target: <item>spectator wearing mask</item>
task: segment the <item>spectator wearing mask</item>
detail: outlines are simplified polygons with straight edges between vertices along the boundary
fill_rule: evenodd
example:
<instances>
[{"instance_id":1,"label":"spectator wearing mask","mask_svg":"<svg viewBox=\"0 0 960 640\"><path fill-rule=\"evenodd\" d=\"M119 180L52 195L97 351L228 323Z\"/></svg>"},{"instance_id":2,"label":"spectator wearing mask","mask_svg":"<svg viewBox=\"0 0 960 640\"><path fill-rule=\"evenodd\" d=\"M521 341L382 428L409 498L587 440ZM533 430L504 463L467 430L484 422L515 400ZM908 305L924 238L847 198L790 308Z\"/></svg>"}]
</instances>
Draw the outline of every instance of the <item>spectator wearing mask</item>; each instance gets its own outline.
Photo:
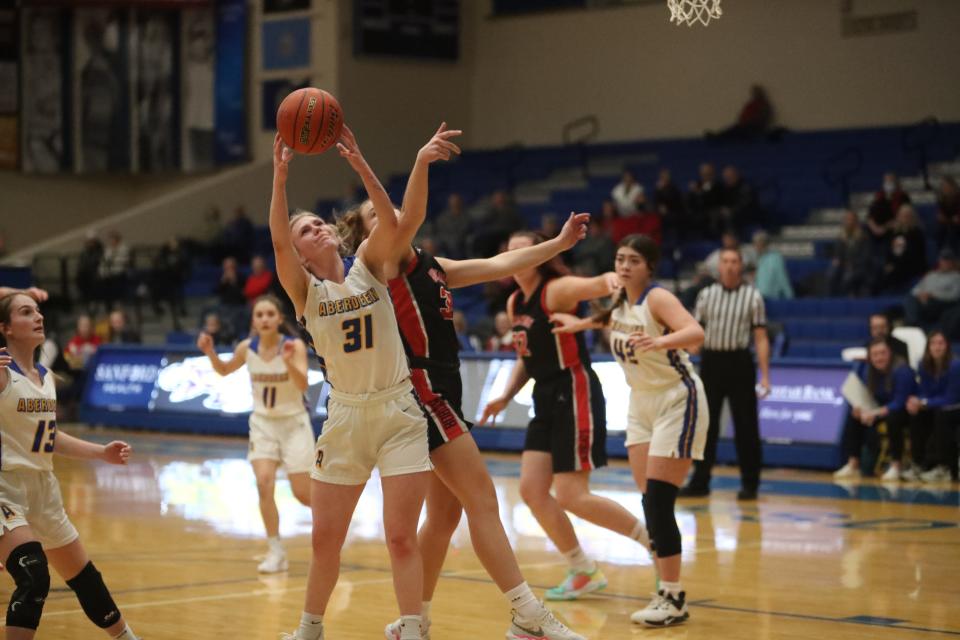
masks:
<instances>
[{"instance_id":1,"label":"spectator wearing mask","mask_svg":"<svg viewBox=\"0 0 960 640\"><path fill-rule=\"evenodd\" d=\"M927 271L926 238L917 218L916 212L911 205L905 204L898 210L892 231L885 263L882 290L889 293L901 293Z\"/></svg>"},{"instance_id":2,"label":"spectator wearing mask","mask_svg":"<svg viewBox=\"0 0 960 640\"><path fill-rule=\"evenodd\" d=\"M494 318L494 335L489 338L486 345L486 351L497 352L510 352L514 350L512 328L506 311L499 311Z\"/></svg>"},{"instance_id":3,"label":"spectator wearing mask","mask_svg":"<svg viewBox=\"0 0 960 640\"><path fill-rule=\"evenodd\" d=\"M876 193L868 209L867 222L867 227L876 244L882 247L893 231L895 217L902 206L911 202L909 195L902 190L897 176L893 173L884 174L882 189Z\"/></svg>"},{"instance_id":4,"label":"spectator wearing mask","mask_svg":"<svg viewBox=\"0 0 960 640\"><path fill-rule=\"evenodd\" d=\"M876 426L882 422L886 423L891 463L880 479L886 482L896 482L900 480L906 418L906 406L909 396L915 392L914 372L902 359L895 358L890 348L883 339L875 339L869 345L867 363L857 368L857 374L870 393L877 406L874 410L859 406L851 407L843 432L843 451L847 458L847 463L833 475L835 479L853 478L861 473L860 461L863 447L866 443L874 450L879 450L879 439Z\"/></svg>"},{"instance_id":5,"label":"spectator wearing mask","mask_svg":"<svg viewBox=\"0 0 960 640\"><path fill-rule=\"evenodd\" d=\"M941 250L936 268L927 273L913 288L904 300L905 319L906 325L917 326L927 329L939 323L943 313L960 302L960 274L956 257L951 249L946 248Z\"/></svg>"},{"instance_id":6,"label":"spectator wearing mask","mask_svg":"<svg viewBox=\"0 0 960 640\"><path fill-rule=\"evenodd\" d=\"M848 209L843 218L841 236L834 245L831 265L829 273L829 291L831 296L852 296L857 297L868 295L873 274L871 270L872 246L856 214Z\"/></svg>"},{"instance_id":7,"label":"spectator wearing mask","mask_svg":"<svg viewBox=\"0 0 960 640\"><path fill-rule=\"evenodd\" d=\"M470 231L470 221L464 210L463 199L459 193L450 193L447 202L447 207L436 220L434 233L440 255L446 256L453 259L461 259L466 257L466 240Z\"/></svg>"},{"instance_id":8,"label":"spectator wearing mask","mask_svg":"<svg viewBox=\"0 0 960 640\"><path fill-rule=\"evenodd\" d=\"M905 470L902 477L906 480L942 481L951 479L951 467L956 471L957 449L954 431L960 417L960 361L953 359L949 341L942 331L934 331L929 335L924 353L918 369L919 384L913 395L909 396L906 405L907 412L910 417L910 436L913 465L910 469Z\"/></svg>"},{"instance_id":9,"label":"spectator wearing mask","mask_svg":"<svg viewBox=\"0 0 960 640\"><path fill-rule=\"evenodd\" d=\"M950 176L945 176L941 178L937 196L937 216L938 234L937 241L940 248L947 246L957 253L960 249L960 189L956 180Z\"/></svg>"},{"instance_id":10,"label":"spectator wearing mask","mask_svg":"<svg viewBox=\"0 0 960 640\"><path fill-rule=\"evenodd\" d=\"M764 298L771 299L792 299L794 294L784 260L781 254L769 247L769 235L763 231L756 231L753 236L753 246L757 256L757 265L755 281L754 285Z\"/></svg>"},{"instance_id":11,"label":"spectator wearing mask","mask_svg":"<svg viewBox=\"0 0 960 640\"><path fill-rule=\"evenodd\" d=\"M118 309L113 311L109 314L108 323L107 338L106 342L110 344L138 344L142 342L139 334L136 330L129 326L127 315L123 310Z\"/></svg>"},{"instance_id":12,"label":"spectator wearing mask","mask_svg":"<svg viewBox=\"0 0 960 640\"><path fill-rule=\"evenodd\" d=\"M876 340L884 340L890 348L895 357L900 358L904 361L909 361L908 347L905 343L892 335L890 319L885 314L879 313L875 313L870 316L869 321L869 326L870 338L864 348L869 350L869 345Z\"/></svg>"},{"instance_id":13,"label":"spectator wearing mask","mask_svg":"<svg viewBox=\"0 0 960 640\"><path fill-rule=\"evenodd\" d=\"M269 270L265 259L261 256L257 255L252 258L251 263L251 273L247 278L243 286L243 295L250 306L254 304L257 299L271 291L275 280L273 272Z\"/></svg>"},{"instance_id":14,"label":"spectator wearing mask","mask_svg":"<svg viewBox=\"0 0 960 640\"><path fill-rule=\"evenodd\" d=\"M638 213L638 202L642 202L645 196L643 187L637 182L632 172L628 169L623 171L621 181L611 190L611 198L616 205L618 213L621 217L628 217Z\"/></svg>"}]
</instances>

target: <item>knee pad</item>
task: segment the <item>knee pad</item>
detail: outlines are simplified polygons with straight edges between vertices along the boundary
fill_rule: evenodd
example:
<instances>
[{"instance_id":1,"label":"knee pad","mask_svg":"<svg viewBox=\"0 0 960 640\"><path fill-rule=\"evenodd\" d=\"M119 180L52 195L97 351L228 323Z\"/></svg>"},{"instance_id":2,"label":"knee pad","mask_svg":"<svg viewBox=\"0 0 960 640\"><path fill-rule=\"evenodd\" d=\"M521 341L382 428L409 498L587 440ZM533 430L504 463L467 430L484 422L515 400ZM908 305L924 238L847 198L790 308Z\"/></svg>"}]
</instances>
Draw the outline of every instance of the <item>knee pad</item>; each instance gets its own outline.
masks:
<instances>
[{"instance_id":1,"label":"knee pad","mask_svg":"<svg viewBox=\"0 0 960 640\"><path fill-rule=\"evenodd\" d=\"M656 546L655 537L653 529L653 522L651 512L648 504L647 495L646 493L642 495L642 506L648 537L650 541L649 549L651 553L656 553Z\"/></svg>"},{"instance_id":2,"label":"knee pad","mask_svg":"<svg viewBox=\"0 0 960 640\"><path fill-rule=\"evenodd\" d=\"M120 621L120 613L109 591L103 581L100 573L95 567L92 562L88 562L86 566L73 578L65 582L75 593L83 611L92 622L99 627L105 629Z\"/></svg>"},{"instance_id":3,"label":"knee pad","mask_svg":"<svg viewBox=\"0 0 960 640\"><path fill-rule=\"evenodd\" d=\"M11 596L7 611L6 626L36 630L39 625L45 600L49 592L50 580L47 559L39 542L33 541L19 546L12 551L7 559L7 570L14 580L16 588Z\"/></svg>"},{"instance_id":4,"label":"knee pad","mask_svg":"<svg viewBox=\"0 0 960 640\"><path fill-rule=\"evenodd\" d=\"M674 508L679 488L669 483L653 479L647 479L647 493L645 497L650 520L652 524L652 532L651 536L654 540L657 557L670 557L681 553L681 536L675 517Z\"/></svg>"}]
</instances>

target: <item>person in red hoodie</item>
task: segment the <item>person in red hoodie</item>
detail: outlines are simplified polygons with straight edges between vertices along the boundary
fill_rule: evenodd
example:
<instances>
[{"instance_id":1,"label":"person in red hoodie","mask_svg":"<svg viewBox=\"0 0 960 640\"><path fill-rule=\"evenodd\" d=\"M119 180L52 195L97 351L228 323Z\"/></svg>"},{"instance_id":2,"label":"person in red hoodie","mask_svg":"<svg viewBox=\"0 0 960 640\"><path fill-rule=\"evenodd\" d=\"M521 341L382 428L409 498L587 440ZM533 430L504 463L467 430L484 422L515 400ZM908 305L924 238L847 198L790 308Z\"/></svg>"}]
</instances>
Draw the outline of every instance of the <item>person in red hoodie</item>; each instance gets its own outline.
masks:
<instances>
[{"instance_id":1,"label":"person in red hoodie","mask_svg":"<svg viewBox=\"0 0 960 640\"><path fill-rule=\"evenodd\" d=\"M244 285L243 290L243 295L251 306L258 299L269 292L274 282L274 273L268 269L265 259L261 256L257 255L252 258L251 263L251 272Z\"/></svg>"}]
</instances>

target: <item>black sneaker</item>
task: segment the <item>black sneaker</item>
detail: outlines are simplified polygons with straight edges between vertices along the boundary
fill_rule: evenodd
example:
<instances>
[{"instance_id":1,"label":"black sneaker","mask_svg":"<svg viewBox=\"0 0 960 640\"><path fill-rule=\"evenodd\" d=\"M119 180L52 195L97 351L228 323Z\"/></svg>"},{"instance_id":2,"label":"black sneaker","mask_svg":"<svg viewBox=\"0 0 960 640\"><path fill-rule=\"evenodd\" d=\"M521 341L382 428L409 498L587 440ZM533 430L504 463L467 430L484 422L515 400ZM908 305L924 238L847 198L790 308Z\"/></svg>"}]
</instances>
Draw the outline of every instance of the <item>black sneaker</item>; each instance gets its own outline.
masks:
<instances>
[{"instance_id":1,"label":"black sneaker","mask_svg":"<svg viewBox=\"0 0 960 640\"><path fill-rule=\"evenodd\" d=\"M710 488L692 484L680 488L678 492L678 497L705 497L710 495Z\"/></svg>"}]
</instances>

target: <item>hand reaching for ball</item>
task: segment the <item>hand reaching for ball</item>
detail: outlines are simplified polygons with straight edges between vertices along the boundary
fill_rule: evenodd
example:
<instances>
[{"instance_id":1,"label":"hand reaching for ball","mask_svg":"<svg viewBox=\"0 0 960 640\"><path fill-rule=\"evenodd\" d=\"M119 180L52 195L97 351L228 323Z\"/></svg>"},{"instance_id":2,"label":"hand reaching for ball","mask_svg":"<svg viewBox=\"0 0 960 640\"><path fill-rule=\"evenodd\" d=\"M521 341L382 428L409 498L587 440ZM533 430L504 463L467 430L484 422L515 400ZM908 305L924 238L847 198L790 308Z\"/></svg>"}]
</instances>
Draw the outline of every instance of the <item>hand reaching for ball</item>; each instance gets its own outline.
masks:
<instances>
[{"instance_id":1,"label":"hand reaching for ball","mask_svg":"<svg viewBox=\"0 0 960 640\"><path fill-rule=\"evenodd\" d=\"M288 174L288 168L294 154L292 149L286 146L278 132L274 143L273 156L274 174L276 178L285 180Z\"/></svg>"},{"instance_id":2,"label":"hand reaching for ball","mask_svg":"<svg viewBox=\"0 0 960 640\"><path fill-rule=\"evenodd\" d=\"M358 142L351 129L344 123L341 133L340 139L336 145L340 154L350 165L357 173L362 172L366 167L366 162L359 148Z\"/></svg>"},{"instance_id":3,"label":"hand reaching for ball","mask_svg":"<svg viewBox=\"0 0 960 640\"><path fill-rule=\"evenodd\" d=\"M454 130L448 129L447 123L443 122L427 144L422 147L418 153L417 160L428 163L432 163L438 160L449 160L454 155L459 155L461 151L460 147L449 140L452 138L462 135L462 130Z\"/></svg>"}]
</instances>

